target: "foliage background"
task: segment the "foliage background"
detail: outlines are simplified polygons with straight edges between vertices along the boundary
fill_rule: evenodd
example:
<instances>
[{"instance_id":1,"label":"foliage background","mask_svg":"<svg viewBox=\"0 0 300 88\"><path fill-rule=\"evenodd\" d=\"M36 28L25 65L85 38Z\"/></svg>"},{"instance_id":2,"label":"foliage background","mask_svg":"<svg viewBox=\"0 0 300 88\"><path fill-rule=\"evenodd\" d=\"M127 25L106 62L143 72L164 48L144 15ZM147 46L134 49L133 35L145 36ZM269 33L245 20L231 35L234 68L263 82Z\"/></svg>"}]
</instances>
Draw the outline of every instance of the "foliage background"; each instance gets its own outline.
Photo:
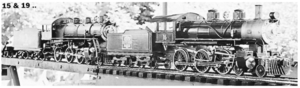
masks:
<instances>
[{"instance_id":1,"label":"foliage background","mask_svg":"<svg viewBox=\"0 0 300 88\"><path fill-rule=\"evenodd\" d=\"M53 19L60 17L78 17L83 19L86 17L92 17L99 16L105 14L109 16L110 20L117 23L118 27L118 31L122 32L126 29L145 28L143 27L147 26L154 30L155 24L147 23L141 25L137 25L138 20L136 18L139 16L143 15L140 9L145 9L150 11L150 13L146 13L146 15L162 15L162 2L76 2L78 3L70 2L51 2L47 3L41 2L30 2L31 6L35 6L38 8L20 9L1 9L2 44L9 38L13 36L11 32L27 27L31 27L40 28L43 21ZM220 13L220 17L222 20L222 14L224 11L228 11L232 14L234 9L243 9L246 14L246 19L254 19L254 6L257 4L263 5L263 11L262 18L268 18L269 12L280 12L280 28L276 29L273 34L268 36L273 38L269 49L283 53L287 53L283 56L290 57L297 57L297 36L298 32L297 28L298 20L298 14L297 10L298 6L296 2L168 2L168 14L173 14L189 12L195 12L205 17L208 9L217 9Z\"/></svg>"}]
</instances>

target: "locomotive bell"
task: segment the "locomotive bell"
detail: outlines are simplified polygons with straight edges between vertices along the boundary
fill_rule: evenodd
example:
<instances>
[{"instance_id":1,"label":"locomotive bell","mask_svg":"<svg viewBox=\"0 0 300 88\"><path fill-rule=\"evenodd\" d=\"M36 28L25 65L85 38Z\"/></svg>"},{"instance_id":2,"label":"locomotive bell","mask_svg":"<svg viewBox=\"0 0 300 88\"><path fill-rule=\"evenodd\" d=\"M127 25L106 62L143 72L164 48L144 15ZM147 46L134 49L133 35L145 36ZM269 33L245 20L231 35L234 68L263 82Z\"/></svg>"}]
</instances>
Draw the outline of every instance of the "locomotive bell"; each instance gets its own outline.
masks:
<instances>
[{"instance_id":1,"label":"locomotive bell","mask_svg":"<svg viewBox=\"0 0 300 88\"><path fill-rule=\"evenodd\" d=\"M78 18L74 18L74 24L80 24L80 19Z\"/></svg>"},{"instance_id":2,"label":"locomotive bell","mask_svg":"<svg viewBox=\"0 0 300 88\"><path fill-rule=\"evenodd\" d=\"M88 24L92 23L91 20L91 18L90 17L86 17L86 24Z\"/></svg>"},{"instance_id":3,"label":"locomotive bell","mask_svg":"<svg viewBox=\"0 0 300 88\"><path fill-rule=\"evenodd\" d=\"M238 9L234 10L233 16L233 20L243 20L245 18L245 14L242 9Z\"/></svg>"},{"instance_id":4,"label":"locomotive bell","mask_svg":"<svg viewBox=\"0 0 300 88\"><path fill-rule=\"evenodd\" d=\"M219 16L219 15L218 11L214 9L209 9L211 10L208 10L207 16L207 20L210 21L218 20Z\"/></svg>"}]
</instances>

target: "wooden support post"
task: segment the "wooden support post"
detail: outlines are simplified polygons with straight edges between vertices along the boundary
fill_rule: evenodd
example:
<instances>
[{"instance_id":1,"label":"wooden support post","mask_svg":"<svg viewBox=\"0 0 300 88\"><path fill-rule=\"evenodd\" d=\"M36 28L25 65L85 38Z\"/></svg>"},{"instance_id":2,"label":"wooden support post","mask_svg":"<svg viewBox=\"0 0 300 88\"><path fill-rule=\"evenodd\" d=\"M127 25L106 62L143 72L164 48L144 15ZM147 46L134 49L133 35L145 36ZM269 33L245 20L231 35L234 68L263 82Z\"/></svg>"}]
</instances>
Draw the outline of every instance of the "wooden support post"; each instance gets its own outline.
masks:
<instances>
[{"instance_id":1,"label":"wooden support post","mask_svg":"<svg viewBox=\"0 0 300 88\"><path fill-rule=\"evenodd\" d=\"M132 74L132 72L130 71L126 71L126 76L131 76Z\"/></svg>"},{"instance_id":2,"label":"wooden support post","mask_svg":"<svg viewBox=\"0 0 300 88\"><path fill-rule=\"evenodd\" d=\"M126 75L126 71L124 70L119 70L119 75Z\"/></svg>"},{"instance_id":3,"label":"wooden support post","mask_svg":"<svg viewBox=\"0 0 300 88\"><path fill-rule=\"evenodd\" d=\"M112 69L108 69L104 72L107 74L112 74L113 69L112 71Z\"/></svg>"},{"instance_id":4,"label":"wooden support post","mask_svg":"<svg viewBox=\"0 0 300 88\"><path fill-rule=\"evenodd\" d=\"M116 75L120 74L119 73L119 71L117 70L113 70L113 74Z\"/></svg>"},{"instance_id":5,"label":"wooden support post","mask_svg":"<svg viewBox=\"0 0 300 88\"><path fill-rule=\"evenodd\" d=\"M152 73L151 72L147 73L147 78L156 78L156 73Z\"/></svg>"},{"instance_id":6,"label":"wooden support post","mask_svg":"<svg viewBox=\"0 0 300 88\"><path fill-rule=\"evenodd\" d=\"M175 80L179 80L183 81L184 80L184 76L182 75L175 75Z\"/></svg>"},{"instance_id":7,"label":"wooden support post","mask_svg":"<svg viewBox=\"0 0 300 88\"><path fill-rule=\"evenodd\" d=\"M191 82L195 80L195 77L193 76L185 76L184 80L187 81Z\"/></svg>"},{"instance_id":8,"label":"wooden support post","mask_svg":"<svg viewBox=\"0 0 300 88\"><path fill-rule=\"evenodd\" d=\"M176 75L168 74L167 74L165 78L167 79L174 80L175 76Z\"/></svg>"},{"instance_id":9,"label":"wooden support post","mask_svg":"<svg viewBox=\"0 0 300 88\"><path fill-rule=\"evenodd\" d=\"M241 81L236 79L231 79L230 81L230 85L241 85Z\"/></svg>"},{"instance_id":10,"label":"wooden support post","mask_svg":"<svg viewBox=\"0 0 300 88\"><path fill-rule=\"evenodd\" d=\"M131 77L132 76L134 76L138 77L138 72L136 71L132 71Z\"/></svg>"},{"instance_id":11,"label":"wooden support post","mask_svg":"<svg viewBox=\"0 0 300 88\"><path fill-rule=\"evenodd\" d=\"M144 72L139 72L138 75L138 77L145 78L147 77L147 74Z\"/></svg>"},{"instance_id":12,"label":"wooden support post","mask_svg":"<svg viewBox=\"0 0 300 88\"><path fill-rule=\"evenodd\" d=\"M157 73L156 76L156 78L159 78L164 79L165 78L165 74L159 73Z\"/></svg>"},{"instance_id":13,"label":"wooden support post","mask_svg":"<svg viewBox=\"0 0 300 88\"><path fill-rule=\"evenodd\" d=\"M196 78L195 76L195 81L198 82L205 83L206 82L206 78L201 76L197 76Z\"/></svg>"}]
</instances>

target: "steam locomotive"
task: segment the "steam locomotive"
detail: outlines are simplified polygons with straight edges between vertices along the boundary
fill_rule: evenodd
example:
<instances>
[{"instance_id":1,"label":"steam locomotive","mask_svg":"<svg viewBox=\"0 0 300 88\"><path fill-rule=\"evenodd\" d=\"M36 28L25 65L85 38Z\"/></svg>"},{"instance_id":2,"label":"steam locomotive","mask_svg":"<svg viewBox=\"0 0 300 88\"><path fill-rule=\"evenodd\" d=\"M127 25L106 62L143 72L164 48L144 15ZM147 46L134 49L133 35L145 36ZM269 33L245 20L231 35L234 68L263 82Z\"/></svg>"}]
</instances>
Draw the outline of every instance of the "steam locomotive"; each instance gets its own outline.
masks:
<instances>
[{"instance_id":1,"label":"steam locomotive","mask_svg":"<svg viewBox=\"0 0 300 88\"><path fill-rule=\"evenodd\" d=\"M192 12L181 14L176 14L164 16L157 16L146 22L156 23L157 27L154 32L150 28L140 29L128 29L121 33L116 33L116 28L115 23L99 21L92 22L90 18L86 18L86 23L77 18L60 18L42 26L41 31L36 29L25 29L14 32L13 44L4 46L2 57L11 57L23 59L31 59L47 61L53 59L57 62L65 61L69 63L106 65L121 66L149 68L158 69L158 68L171 69L175 69L179 71L184 71L189 68L200 73L207 73L212 69L217 73L225 75L230 73L233 69L236 75L240 76L247 72L251 73L259 77L263 77L268 74L278 77L287 73L286 68L290 67L290 61L274 59L270 59L272 52L266 50L268 39L265 34L271 31L279 25L279 20L275 17L279 14L271 11L269 19L261 19L261 5L256 5L255 15L255 19L245 19L245 13L240 9L234 10L233 16L232 20L226 19L220 20L218 11L214 9L208 10L207 19L200 15ZM171 28L167 29L166 25L160 25L167 23L173 24ZM165 26L163 29L159 26ZM246 45L246 48L240 45Z\"/></svg>"}]
</instances>

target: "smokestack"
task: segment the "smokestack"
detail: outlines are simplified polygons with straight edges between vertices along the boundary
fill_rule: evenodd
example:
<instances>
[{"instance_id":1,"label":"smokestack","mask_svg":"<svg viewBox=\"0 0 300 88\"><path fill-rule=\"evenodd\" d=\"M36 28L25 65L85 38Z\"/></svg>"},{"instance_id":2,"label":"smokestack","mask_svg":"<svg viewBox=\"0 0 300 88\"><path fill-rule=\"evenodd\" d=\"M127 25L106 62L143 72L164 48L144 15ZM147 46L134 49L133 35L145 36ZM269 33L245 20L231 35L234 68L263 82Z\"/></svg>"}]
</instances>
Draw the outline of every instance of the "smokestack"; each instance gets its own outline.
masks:
<instances>
[{"instance_id":1,"label":"smokestack","mask_svg":"<svg viewBox=\"0 0 300 88\"><path fill-rule=\"evenodd\" d=\"M255 5L255 19L261 19L262 9L262 5Z\"/></svg>"},{"instance_id":2,"label":"smokestack","mask_svg":"<svg viewBox=\"0 0 300 88\"><path fill-rule=\"evenodd\" d=\"M163 2L163 15L167 15L167 2ZM164 30L168 29L167 28L167 24L168 23L164 22Z\"/></svg>"}]
</instances>

